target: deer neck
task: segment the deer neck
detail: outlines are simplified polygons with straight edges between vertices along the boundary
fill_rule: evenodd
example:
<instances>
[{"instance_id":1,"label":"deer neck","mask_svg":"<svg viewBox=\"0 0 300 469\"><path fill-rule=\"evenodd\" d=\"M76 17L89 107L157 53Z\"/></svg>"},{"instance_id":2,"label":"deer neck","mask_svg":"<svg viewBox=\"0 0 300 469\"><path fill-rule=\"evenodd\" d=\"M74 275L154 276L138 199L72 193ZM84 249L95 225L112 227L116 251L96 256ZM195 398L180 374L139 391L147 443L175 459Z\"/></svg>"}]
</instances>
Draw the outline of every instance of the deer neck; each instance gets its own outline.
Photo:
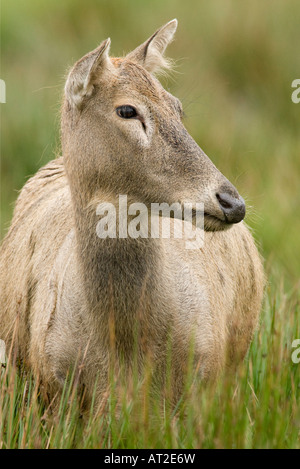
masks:
<instances>
[{"instance_id":1,"label":"deer neck","mask_svg":"<svg viewBox=\"0 0 300 469\"><path fill-rule=\"evenodd\" d=\"M136 320L138 314L147 314L151 316L154 304L160 301L160 290L164 282L162 274L162 267L164 256L160 240L149 237L134 239L129 236L125 237L125 232L133 218L128 216L126 225L121 219L120 207L118 199L109 198L102 194L87 204L81 205L77 198L75 202L75 218L78 258L84 280L86 299L90 310L102 315L109 319L109 315L113 313L118 324L122 324L126 330L130 330L130 323ZM99 204L108 201L116 207L116 237L109 237L103 238L99 237Z\"/></svg>"}]
</instances>

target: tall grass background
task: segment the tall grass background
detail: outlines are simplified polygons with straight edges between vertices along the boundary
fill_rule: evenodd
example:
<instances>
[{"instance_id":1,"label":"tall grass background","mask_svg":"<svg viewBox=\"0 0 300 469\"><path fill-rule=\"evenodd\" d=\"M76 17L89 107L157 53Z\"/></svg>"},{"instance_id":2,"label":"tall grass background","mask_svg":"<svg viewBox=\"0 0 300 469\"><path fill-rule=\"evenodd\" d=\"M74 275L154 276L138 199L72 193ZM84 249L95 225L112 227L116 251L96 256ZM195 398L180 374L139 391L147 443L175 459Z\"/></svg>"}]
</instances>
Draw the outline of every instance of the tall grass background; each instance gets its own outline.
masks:
<instances>
[{"instance_id":1,"label":"tall grass background","mask_svg":"<svg viewBox=\"0 0 300 469\"><path fill-rule=\"evenodd\" d=\"M237 0L186 0L139 1L135 0L50 0L1 0L1 65L0 78L5 80L7 89L6 104L1 104L1 178L0 233L3 238L8 228L18 191L37 169L60 153L59 118L62 91L67 68L107 37L112 37L112 55L118 56L133 49L164 23L175 17L180 21L176 38L167 52L176 62L174 73L162 80L165 87L183 101L187 129L220 170L234 183L247 202L247 222L264 257L268 281L261 323L244 364L235 376L224 376L214 394L194 382L176 410L147 401L147 388L139 389L143 401L134 397L136 390L116 407L112 389L106 412L83 421L79 416L76 399L71 400L67 390L62 400L59 420L52 421L45 406L39 399L39 391L33 377L17 373L12 366L2 370L0 381L0 448L24 447L191 448L257 448L300 448L300 366L291 361L293 339L300 338L299 300L300 274L300 189L300 106L291 101L291 82L300 76L299 46L300 42L300 3L296 0L272 0L244 2Z\"/></svg>"}]
</instances>

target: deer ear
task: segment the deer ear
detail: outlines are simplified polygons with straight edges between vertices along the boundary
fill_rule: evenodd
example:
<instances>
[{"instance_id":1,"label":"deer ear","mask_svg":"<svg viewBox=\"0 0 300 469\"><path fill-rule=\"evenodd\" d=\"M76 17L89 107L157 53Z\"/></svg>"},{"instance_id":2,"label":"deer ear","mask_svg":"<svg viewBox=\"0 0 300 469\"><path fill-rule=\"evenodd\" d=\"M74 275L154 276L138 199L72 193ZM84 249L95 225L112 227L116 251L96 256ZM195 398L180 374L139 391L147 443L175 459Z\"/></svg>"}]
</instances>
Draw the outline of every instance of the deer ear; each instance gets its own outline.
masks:
<instances>
[{"instance_id":1,"label":"deer ear","mask_svg":"<svg viewBox=\"0 0 300 469\"><path fill-rule=\"evenodd\" d=\"M111 68L111 63L108 54L111 40L108 38L99 45L99 47L89 53L79 60L72 68L68 76L65 87L65 94L68 101L72 107L81 108L84 98L89 96L92 94L96 77L106 69Z\"/></svg>"},{"instance_id":2,"label":"deer ear","mask_svg":"<svg viewBox=\"0 0 300 469\"><path fill-rule=\"evenodd\" d=\"M133 51L127 55L127 58L132 61L140 64L150 72L154 72L161 68L168 68L169 64L167 59L165 59L163 55L167 46L173 39L178 24L177 19L173 19L173 20L169 22L156 31L149 39L138 47Z\"/></svg>"}]
</instances>

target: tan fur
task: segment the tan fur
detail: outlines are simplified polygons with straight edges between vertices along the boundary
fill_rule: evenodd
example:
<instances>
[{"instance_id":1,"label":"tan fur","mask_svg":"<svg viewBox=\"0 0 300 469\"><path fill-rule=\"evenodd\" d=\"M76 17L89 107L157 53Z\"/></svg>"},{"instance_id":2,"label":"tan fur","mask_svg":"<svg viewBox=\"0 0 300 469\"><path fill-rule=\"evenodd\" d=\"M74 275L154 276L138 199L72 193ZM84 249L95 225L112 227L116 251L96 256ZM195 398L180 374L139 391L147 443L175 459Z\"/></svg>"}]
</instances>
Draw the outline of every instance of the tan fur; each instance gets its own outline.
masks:
<instances>
[{"instance_id":1,"label":"tan fur","mask_svg":"<svg viewBox=\"0 0 300 469\"><path fill-rule=\"evenodd\" d=\"M69 370L81 364L80 385L86 389L86 402L90 400L97 375L98 379L97 397L100 402L108 383L108 372L114 346L117 362L124 362L129 370L136 356L140 370L149 355L156 368L155 373L159 381L164 380L168 343L172 348L173 386L175 396L180 392L192 338L200 378L212 381L229 364L241 360L246 353L257 324L262 300L264 279L261 261L251 235L242 221L228 229L217 221L223 215L214 194L221 189L238 197L237 191L215 167L186 131L181 121L181 103L165 91L148 70L155 70L154 57L163 53L178 24L173 21L161 29L133 53L124 58L110 59L108 55L108 40L75 64L68 77L62 111L62 137L63 157L49 163L26 183L17 201L12 224L0 250L0 338L6 340L8 349L14 336L14 349L40 379L51 395L61 388ZM97 204L102 201L117 202L118 194L127 194L130 202L143 202L148 208L152 202L204 201L206 212L218 218L209 218L205 223L205 244L199 250L187 250L183 239L99 239L95 230L99 219L96 213ZM135 106L144 118L145 130L140 119L121 119L115 112L116 107L124 104Z\"/></svg>"}]
</instances>

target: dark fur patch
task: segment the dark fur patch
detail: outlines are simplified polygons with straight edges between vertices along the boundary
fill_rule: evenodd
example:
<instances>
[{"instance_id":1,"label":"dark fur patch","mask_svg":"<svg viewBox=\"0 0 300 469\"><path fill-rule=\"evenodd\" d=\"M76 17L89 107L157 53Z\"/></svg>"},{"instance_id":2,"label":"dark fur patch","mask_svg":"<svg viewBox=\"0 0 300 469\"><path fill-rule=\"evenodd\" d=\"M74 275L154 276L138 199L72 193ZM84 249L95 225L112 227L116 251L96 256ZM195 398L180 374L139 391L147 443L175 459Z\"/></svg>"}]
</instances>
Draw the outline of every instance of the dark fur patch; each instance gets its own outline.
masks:
<instances>
[{"instance_id":1,"label":"dark fur patch","mask_svg":"<svg viewBox=\"0 0 300 469\"><path fill-rule=\"evenodd\" d=\"M217 270L220 282L222 286L225 286L225 278L224 276L219 269Z\"/></svg>"}]
</instances>

